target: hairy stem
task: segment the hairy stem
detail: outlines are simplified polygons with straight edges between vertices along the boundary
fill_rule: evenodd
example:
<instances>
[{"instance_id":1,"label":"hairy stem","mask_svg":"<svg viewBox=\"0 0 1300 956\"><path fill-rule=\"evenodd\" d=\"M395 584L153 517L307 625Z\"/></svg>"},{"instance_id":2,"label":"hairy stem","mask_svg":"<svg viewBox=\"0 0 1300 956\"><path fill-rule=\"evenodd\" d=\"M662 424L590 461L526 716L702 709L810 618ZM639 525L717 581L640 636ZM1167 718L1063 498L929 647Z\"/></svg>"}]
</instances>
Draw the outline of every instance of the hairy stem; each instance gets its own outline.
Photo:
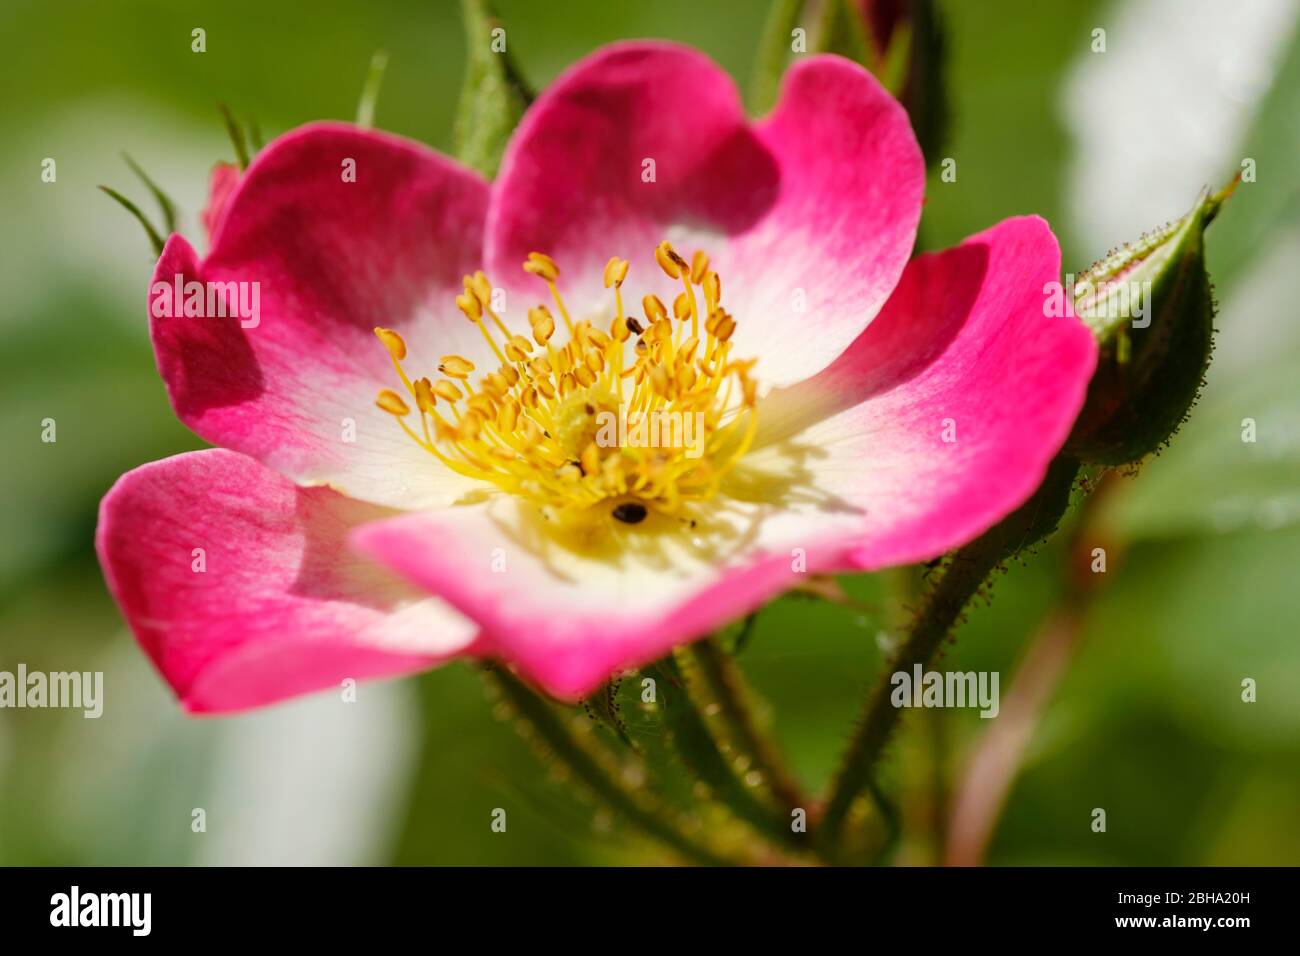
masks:
<instances>
[{"instance_id":1,"label":"hairy stem","mask_svg":"<svg viewBox=\"0 0 1300 956\"><path fill-rule=\"evenodd\" d=\"M724 653L714 637L695 642L683 649L702 685L699 689L708 694L708 702L717 706L716 714L732 747L747 758L750 768L747 772L756 772L762 777L762 783L771 793L785 817L795 808L806 808L807 804L800 787L775 744L760 727L755 717L744 679L731 656Z\"/></svg>"},{"instance_id":2,"label":"hairy stem","mask_svg":"<svg viewBox=\"0 0 1300 956\"><path fill-rule=\"evenodd\" d=\"M863 716L856 729L831 788L830 795L818 827L818 844L827 848L835 846L857 798L874 784L876 763L902 714L890 701L890 676L928 663L956 623L968 601L977 593L988 574L1002 561L1041 540L1054 531L1068 505L1070 490L1079 471L1079 461L1060 455L1052 463L1040 487L1023 505L986 533L958 550L948 563L901 646L868 697Z\"/></svg>"},{"instance_id":3,"label":"hairy stem","mask_svg":"<svg viewBox=\"0 0 1300 956\"><path fill-rule=\"evenodd\" d=\"M890 678L896 671L911 671L916 664L927 664L945 638L968 601L975 593L999 559L991 550L968 546L957 553L943 574L907 637L877 682L867 701L866 708L833 784L830 796L818 827L820 841L826 845L835 841L846 821L855 800L873 784L876 761L895 728L902 712L890 701Z\"/></svg>"},{"instance_id":4,"label":"hairy stem","mask_svg":"<svg viewBox=\"0 0 1300 956\"><path fill-rule=\"evenodd\" d=\"M608 767L571 732L551 705L504 667L495 666L484 669L487 676L495 684L511 707L526 721L559 761L600 800L647 835L661 842L688 860L705 865L730 865L737 862L726 858L685 830L674 812L646 791L628 789Z\"/></svg>"}]
</instances>

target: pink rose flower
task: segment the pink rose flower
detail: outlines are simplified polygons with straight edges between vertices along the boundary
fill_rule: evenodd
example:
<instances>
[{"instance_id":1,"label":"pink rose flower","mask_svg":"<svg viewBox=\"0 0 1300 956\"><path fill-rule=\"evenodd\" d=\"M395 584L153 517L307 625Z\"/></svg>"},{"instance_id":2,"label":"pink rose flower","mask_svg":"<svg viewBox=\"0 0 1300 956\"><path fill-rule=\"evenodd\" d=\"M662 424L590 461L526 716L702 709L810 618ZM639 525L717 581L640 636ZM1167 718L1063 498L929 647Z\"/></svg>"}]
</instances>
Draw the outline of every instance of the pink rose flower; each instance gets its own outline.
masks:
<instances>
[{"instance_id":1,"label":"pink rose flower","mask_svg":"<svg viewBox=\"0 0 1300 956\"><path fill-rule=\"evenodd\" d=\"M1097 354L1093 338L1076 319L1044 317L1044 285L1059 279L1059 245L1041 218L1010 218L948 250L910 260L924 193L924 164L904 111L864 69L836 56L808 56L790 70L773 114L749 123L730 78L701 54L672 44L637 42L602 49L564 73L526 112L493 184L420 144L338 123L312 123L269 144L223 198L206 259L173 234L157 264L150 311L157 364L178 417L218 449L181 455L126 473L102 501L97 545L108 584L137 638L189 711L234 711L358 678L400 675L461 655L501 658L556 696L573 697L765 603L812 573L854 572L931 559L976 537L1033 494L1081 407ZM154 308L185 283L257 283L257 323ZM646 445L634 428L652 412L676 413L690 440Z\"/></svg>"}]
</instances>

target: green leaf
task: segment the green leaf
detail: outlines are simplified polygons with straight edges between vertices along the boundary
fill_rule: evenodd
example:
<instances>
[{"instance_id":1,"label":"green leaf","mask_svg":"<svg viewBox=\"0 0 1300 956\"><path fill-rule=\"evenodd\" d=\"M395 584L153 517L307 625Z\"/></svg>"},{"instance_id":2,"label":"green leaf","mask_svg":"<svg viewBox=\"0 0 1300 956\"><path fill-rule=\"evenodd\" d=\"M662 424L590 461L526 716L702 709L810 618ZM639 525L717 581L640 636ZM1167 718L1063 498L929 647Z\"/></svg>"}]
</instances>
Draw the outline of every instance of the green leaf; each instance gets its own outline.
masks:
<instances>
[{"instance_id":1,"label":"green leaf","mask_svg":"<svg viewBox=\"0 0 1300 956\"><path fill-rule=\"evenodd\" d=\"M509 138L532 99L532 94L508 53L508 39L500 20L492 13L488 0L461 0L467 41L467 68L453 133L454 149L460 160L490 178L494 176Z\"/></svg>"}]
</instances>

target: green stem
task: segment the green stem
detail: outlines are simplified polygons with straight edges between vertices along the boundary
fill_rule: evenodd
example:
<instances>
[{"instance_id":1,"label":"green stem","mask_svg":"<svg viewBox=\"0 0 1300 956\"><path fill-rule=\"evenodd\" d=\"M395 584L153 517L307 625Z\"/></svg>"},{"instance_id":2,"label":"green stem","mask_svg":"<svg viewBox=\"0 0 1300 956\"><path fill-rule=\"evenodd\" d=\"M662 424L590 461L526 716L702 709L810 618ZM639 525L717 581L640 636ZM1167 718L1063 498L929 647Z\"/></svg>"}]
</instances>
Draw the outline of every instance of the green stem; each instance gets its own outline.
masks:
<instances>
[{"instance_id":1,"label":"green stem","mask_svg":"<svg viewBox=\"0 0 1300 956\"><path fill-rule=\"evenodd\" d=\"M725 858L685 831L671 811L645 791L631 791L586 747L569 730L551 705L503 666L484 667L485 674L497 685L505 699L518 714L525 719L558 760L599 799L646 834L670 847L684 858L704 865L730 865L736 862Z\"/></svg>"},{"instance_id":2,"label":"green stem","mask_svg":"<svg viewBox=\"0 0 1300 956\"><path fill-rule=\"evenodd\" d=\"M974 595L998 558L987 549L968 546L957 553L944 573L906 639L880 677L868 699L865 712L852 739L834 783L826 808L818 827L819 839L826 844L836 840L857 797L873 784L876 761L898 722L902 711L891 703L891 676L900 671L910 673L915 665L927 663L944 640L969 599Z\"/></svg>"},{"instance_id":3,"label":"green stem","mask_svg":"<svg viewBox=\"0 0 1300 956\"><path fill-rule=\"evenodd\" d=\"M917 664L923 666L932 658L957 621L968 601L977 593L988 574L1005 559L1033 545L1054 531L1068 505L1070 490L1079 471L1079 461L1063 455L1054 460L1038 490L1014 512L983 535L958 550L947 565L903 643L869 695L864 714L852 738L832 786L827 805L816 830L822 848L834 847L858 797L874 784L876 762L901 717L901 710L891 703L891 676L898 672L910 672Z\"/></svg>"},{"instance_id":4,"label":"green stem","mask_svg":"<svg viewBox=\"0 0 1300 956\"><path fill-rule=\"evenodd\" d=\"M791 826L791 818L781 816L768 800L764 800L735 772L733 759L724 754L717 738L702 716L709 704L701 701L691 679L683 669L675 655L670 655L645 670L664 686L681 688L681 696L671 699L665 695L661 712L664 725L668 730L674 751L694 777L709 787L716 798L735 816L775 843L803 853L811 848L805 833L796 833ZM695 671L689 664L687 670Z\"/></svg>"},{"instance_id":5,"label":"green stem","mask_svg":"<svg viewBox=\"0 0 1300 956\"><path fill-rule=\"evenodd\" d=\"M700 677L711 702L717 705L717 714L731 743L749 759L753 771L758 772L786 817L796 808L806 808L807 804L801 789L774 743L758 726L743 678L732 657L724 653L714 638L705 638L683 648Z\"/></svg>"}]
</instances>

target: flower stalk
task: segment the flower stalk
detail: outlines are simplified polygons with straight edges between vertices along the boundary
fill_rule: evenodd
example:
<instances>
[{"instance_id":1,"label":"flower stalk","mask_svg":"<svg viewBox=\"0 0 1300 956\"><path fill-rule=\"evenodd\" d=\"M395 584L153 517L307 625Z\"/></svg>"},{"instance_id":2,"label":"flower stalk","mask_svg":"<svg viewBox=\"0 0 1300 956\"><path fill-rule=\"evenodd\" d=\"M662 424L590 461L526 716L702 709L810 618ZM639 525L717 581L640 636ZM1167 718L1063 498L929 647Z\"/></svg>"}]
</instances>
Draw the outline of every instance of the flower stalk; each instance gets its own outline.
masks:
<instances>
[{"instance_id":1,"label":"flower stalk","mask_svg":"<svg viewBox=\"0 0 1300 956\"><path fill-rule=\"evenodd\" d=\"M967 603L982 587L989 573L1012 555L1036 543L1054 530L1068 505L1069 493L1079 469L1078 461L1061 455L1053 462L1041 487L1026 503L985 534L957 551L947 564L900 647L869 695L864 714L846 750L816 831L820 847L834 848L859 797L874 786L877 762L898 723L902 712L890 702L890 675L929 662L960 617Z\"/></svg>"},{"instance_id":2,"label":"flower stalk","mask_svg":"<svg viewBox=\"0 0 1300 956\"><path fill-rule=\"evenodd\" d=\"M596 797L647 835L664 844L689 861L706 865L731 865L746 861L729 859L687 831L672 811L646 791L630 789L586 746L567 728L550 704L503 666L484 667L485 675L515 712L528 723L554 756Z\"/></svg>"}]
</instances>

